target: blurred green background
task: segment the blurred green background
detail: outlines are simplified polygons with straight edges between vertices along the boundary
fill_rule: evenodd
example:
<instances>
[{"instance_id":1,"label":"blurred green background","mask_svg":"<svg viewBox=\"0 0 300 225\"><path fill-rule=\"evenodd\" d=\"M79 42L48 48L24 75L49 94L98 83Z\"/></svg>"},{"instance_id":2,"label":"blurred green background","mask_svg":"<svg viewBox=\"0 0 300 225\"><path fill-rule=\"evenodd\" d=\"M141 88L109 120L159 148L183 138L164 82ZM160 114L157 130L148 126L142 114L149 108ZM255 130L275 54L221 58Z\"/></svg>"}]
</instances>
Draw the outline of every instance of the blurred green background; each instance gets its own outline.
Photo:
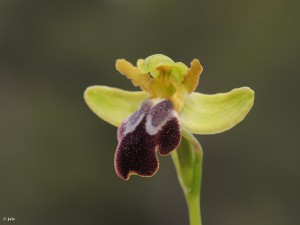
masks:
<instances>
[{"instance_id":1,"label":"blurred green background","mask_svg":"<svg viewBox=\"0 0 300 225\"><path fill-rule=\"evenodd\" d=\"M113 164L114 152L117 144L116 129L95 116L84 103L82 95L86 87L97 84L106 85L131 90L136 90L127 79L115 70L114 63L117 58L125 58L134 63L139 58L144 58L155 53L163 53L176 60L188 64L194 58L199 58L204 68L197 91L204 93L226 92L236 87L249 86L256 91L256 101L253 109L243 122L228 132L209 136L197 136L204 149L204 169L201 201L203 224L238 225L299 225L300 199L300 187L299 94L300 18L300 1L284 0L225 1L167 0L141 1L133 0L65 1L0 0L0 215L0 224L8 224L1 219L9 215L17 219L10 224L28 225L103 224L153 225L157 224L188 225L187 209L170 157L160 157L160 170L152 179L145 179L134 176L126 183L115 175Z\"/></svg>"}]
</instances>

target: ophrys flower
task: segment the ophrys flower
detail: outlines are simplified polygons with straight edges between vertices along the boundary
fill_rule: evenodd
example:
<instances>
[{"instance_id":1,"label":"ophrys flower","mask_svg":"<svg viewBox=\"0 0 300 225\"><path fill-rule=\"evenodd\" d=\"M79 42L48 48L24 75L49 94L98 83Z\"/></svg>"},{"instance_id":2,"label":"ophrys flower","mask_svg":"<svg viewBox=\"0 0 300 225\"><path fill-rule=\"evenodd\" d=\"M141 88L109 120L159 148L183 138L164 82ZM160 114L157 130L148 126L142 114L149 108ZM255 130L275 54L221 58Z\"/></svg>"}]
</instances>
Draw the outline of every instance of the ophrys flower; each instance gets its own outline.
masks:
<instances>
[{"instance_id":1,"label":"ophrys flower","mask_svg":"<svg viewBox=\"0 0 300 225\"><path fill-rule=\"evenodd\" d=\"M127 181L132 173L142 176L152 176L158 169L157 150L162 155L167 155L179 146L181 138L183 132L199 134L212 134L222 132L231 128L241 121L251 109L254 99L254 93L249 87L236 88L229 92L211 95L202 94L194 92L197 86L202 69L200 62L196 59L192 60L190 68L180 62L175 62L168 57L161 54L155 54L143 60L139 59L136 67L123 59L117 60L116 65L117 70L131 80L135 86L139 86L143 90L131 92L104 86L90 86L85 92L84 97L87 104L99 117L113 125L118 127L118 146L115 155L115 169L118 176Z\"/></svg>"}]
</instances>

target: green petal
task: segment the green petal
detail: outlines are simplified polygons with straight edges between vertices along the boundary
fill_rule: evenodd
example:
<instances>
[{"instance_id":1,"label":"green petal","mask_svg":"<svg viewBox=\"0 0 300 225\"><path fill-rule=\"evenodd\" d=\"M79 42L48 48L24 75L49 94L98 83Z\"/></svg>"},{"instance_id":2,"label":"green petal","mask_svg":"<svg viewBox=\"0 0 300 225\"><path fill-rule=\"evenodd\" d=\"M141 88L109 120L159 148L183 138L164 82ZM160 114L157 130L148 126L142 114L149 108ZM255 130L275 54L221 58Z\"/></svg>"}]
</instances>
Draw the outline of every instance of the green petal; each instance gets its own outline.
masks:
<instances>
[{"instance_id":1,"label":"green petal","mask_svg":"<svg viewBox=\"0 0 300 225\"><path fill-rule=\"evenodd\" d=\"M148 57L144 60L140 58L137 62L137 66L139 70L143 73L148 73L150 72L153 77L155 77L159 75L159 71L155 70L159 67L171 67L171 73L175 78L176 79L181 81L183 79L183 75L187 74L188 69L186 65L180 62L175 63L172 59L162 54L155 54Z\"/></svg>"},{"instance_id":2,"label":"green petal","mask_svg":"<svg viewBox=\"0 0 300 225\"><path fill-rule=\"evenodd\" d=\"M137 62L137 66L140 71L144 73L147 73L154 70L155 69L160 66L167 65L172 65L176 63L170 58L164 55L160 54L155 54L148 57L144 60L143 59L139 59Z\"/></svg>"},{"instance_id":3,"label":"green petal","mask_svg":"<svg viewBox=\"0 0 300 225\"><path fill-rule=\"evenodd\" d=\"M229 92L211 95L197 93L193 93L188 96L185 102L185 104L180 116L181 122L182 127L189 131L193 133L200 134L210 134L219 133L227 130L231 128L244 119L245 117L252 107L254 102L254 91L247 87L243 87L241 88L234 89Z\"/></svg>"},{"instance_id":4,"label":"green petal","mask_svg":"<svg viewBox=\"0 0 300 225\"><path fill-rule=\"evenodd\" d=\"M107 122L117 127L121 124L123 120L131 114L138 109L142 102L150 96L147 92L139 91L135 92L129 91L125 91L120 89L103 86L92 86L88 87L84 93L84 97L85 101L91 110L102 119Z\"/></svg>"}]
</instances>

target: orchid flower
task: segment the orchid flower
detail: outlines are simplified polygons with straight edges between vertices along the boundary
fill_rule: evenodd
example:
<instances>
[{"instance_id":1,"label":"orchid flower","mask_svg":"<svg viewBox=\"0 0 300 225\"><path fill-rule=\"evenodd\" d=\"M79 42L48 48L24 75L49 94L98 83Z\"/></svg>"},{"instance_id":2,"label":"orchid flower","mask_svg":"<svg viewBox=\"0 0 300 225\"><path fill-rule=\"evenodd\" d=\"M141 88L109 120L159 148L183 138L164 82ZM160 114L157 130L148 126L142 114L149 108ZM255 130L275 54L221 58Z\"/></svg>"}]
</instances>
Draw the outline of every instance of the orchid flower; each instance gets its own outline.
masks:
<instances>
[{"instance_id":1,"label":"orchid flower","mask_svg":"<svg viewBox=\"0 0 300 225\"><path fill-rule=\"evenodd\" d=\"M248 87L237 88L225 93L209 95L194 92L198 84L203 67L197 59L192 60L190 68L180 62L175 62L167 56L160 54L156 54L143 59L139 59L136 67L124 59L116 60L116 69L132 81L134 85L140 87L142 91L127 91L105 86L92 86L87 88L84 94L84 99L92 111L102 119L118 128L117 134L118 144L115 154L114 164L116 173L121 179L128 180L132 174L147 177L153 176L158 170L159 165L157 157L157 152L164 156L171 153L180 183L186 197L189 208L191 224L202 224L199 212L199 199L202 164L202 147L192 134L214 134L228 130L243 120L253 105L254 99L254 92Z\"/></svg>"}]
</instances>

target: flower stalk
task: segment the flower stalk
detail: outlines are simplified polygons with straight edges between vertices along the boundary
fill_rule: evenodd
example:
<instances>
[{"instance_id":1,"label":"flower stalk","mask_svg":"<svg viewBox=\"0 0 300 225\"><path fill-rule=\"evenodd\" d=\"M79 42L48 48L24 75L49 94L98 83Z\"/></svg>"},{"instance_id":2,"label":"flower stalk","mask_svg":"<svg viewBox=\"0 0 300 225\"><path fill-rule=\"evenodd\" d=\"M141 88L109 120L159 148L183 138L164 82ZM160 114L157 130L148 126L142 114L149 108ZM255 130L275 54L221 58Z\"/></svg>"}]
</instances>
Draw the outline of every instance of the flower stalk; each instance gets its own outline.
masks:
<instances>
[{"instance_id":1,"label":"flower stalk","mask_svg":"<svg viewBox=\"0 0 300 225\"><path fill-rule=\"evenodd\" d=\"M201 225L200 198L201 185L202 171L203 153L202 148L200 144L194 136L188 132L183 130L182 133L183 137L180 145L178 149L171 154L174 165L177 173L178 179L184 193L188 208L190 225Z\"/></svg>"}]
</instances>

